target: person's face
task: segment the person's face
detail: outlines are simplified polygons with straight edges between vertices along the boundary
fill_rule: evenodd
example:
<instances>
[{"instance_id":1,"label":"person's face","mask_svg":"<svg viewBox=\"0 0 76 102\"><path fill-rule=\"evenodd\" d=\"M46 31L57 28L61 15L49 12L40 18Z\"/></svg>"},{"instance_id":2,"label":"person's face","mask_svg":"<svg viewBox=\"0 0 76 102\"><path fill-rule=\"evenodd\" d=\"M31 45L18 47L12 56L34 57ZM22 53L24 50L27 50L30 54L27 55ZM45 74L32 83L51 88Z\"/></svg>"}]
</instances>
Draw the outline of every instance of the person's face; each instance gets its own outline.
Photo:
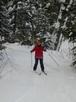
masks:
<instances>
[{"instance_id":1,"label":"person's face","mask_svg":"<svg viewBox=\"0 0 76 102\"><path fill-rule=\"evenodd\" d=\"M38 39L37 41L37 44L40 45L41 45L41 43Z\"/></svg>"}]
</instances>

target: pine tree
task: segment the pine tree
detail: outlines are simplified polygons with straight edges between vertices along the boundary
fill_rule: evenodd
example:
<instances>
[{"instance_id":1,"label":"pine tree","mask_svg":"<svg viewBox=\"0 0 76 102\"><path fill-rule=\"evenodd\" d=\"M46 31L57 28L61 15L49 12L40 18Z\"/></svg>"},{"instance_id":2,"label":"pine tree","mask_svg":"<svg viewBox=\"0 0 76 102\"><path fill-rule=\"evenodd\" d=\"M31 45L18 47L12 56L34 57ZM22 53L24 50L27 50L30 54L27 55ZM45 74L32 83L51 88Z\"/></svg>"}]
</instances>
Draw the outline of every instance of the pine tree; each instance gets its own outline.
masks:
<instances>
[{"instance_id":1,"label":"pine tree","mask_svg":"<svg viewBox=\"0 0 76 102\"><path fill-rule=\"evenodd\" d=\"M73 51L73 65L76 65L76 2L72 0L72 2L70 6L69 5L69 10L68 10L62 14L65 14L66 19L67 18L66 22L66 26L65 27L62 31L65 38L69 39L69 42L70 40L73 44L72 53ZM68 3L64 4L67 5L67 4Z\"/></svg>"},{"instance_id":2,"label":"pine tree","mask_svg":"<svg viewBox=\"0 0 76 102\"><path fill-rule=\"evenodd\" d=\"M16 19L17 5L17 0L10 0L9 2L8 0L8 5L7 5L9 17L9 21L10 29L11 30L10 33L10 37L9 42L14 42L15 41L15 37L16 27Z\"/></svg>"},{"instance_id":3,"label":"pine tree","mask_svg":"<svg viewBox=\"0 0 76 102\"><path fill-rule=\"evenodd\" d=\"M23 1L25 0L20 1L14 0L14 1L11 6L12 10L10 12L9 10L10 19L11 17L10 27L11 25L13 30L12 35L16 36L13 38L17 38L21 40L19 41L28 41L30 38L34 41L35 38L37 33L39 33L41 31L45 31L49 29L50 23L48 22L48 18L45 14L45 10L43 6L42 1L31 0L27 1L29 0Z\"/></svg>"},{"instance_id":4,"label":"pine tree","mask_svg":"<svg viewBox=\"0 0 76 102\"><path fill-rule=\"evenodd\" d=\"M3 42L3 40L7 40L9 35L9 30L8 17L6 5L7 1L0 0L0 49L1 49Z\"/></svg>"}]
</instances>

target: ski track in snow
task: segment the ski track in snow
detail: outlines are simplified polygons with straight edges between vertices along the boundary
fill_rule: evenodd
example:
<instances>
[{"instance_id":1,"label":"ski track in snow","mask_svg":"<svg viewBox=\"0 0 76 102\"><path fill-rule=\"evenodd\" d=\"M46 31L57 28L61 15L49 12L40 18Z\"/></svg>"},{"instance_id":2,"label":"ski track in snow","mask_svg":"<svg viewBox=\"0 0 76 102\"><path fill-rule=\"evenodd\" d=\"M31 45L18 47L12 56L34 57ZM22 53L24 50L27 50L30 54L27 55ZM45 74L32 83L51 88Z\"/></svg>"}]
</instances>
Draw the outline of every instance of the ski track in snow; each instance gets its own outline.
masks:
<instances>
[{"instance_id":1,"label":"ski track in snow","mask_svg":"<svg viewBox=\"0 0 76 102\"><path fill-rule=\"evenodd\" d=\"M46 77L44 74L41 74L40 76L32 71L32 69L34 62L34 55L33 53L31 57L30 51L32 47L24 46L20 46L17 44L6 44L7 48L5 52L6 52L5 56L7 60L7 63L4 68L2 72L1 74L0 72L0 102L76 102L76 73L70 66L70 60L66 55L66 57L60 53L56 51L50 51L44 52L44 61L45 69L48 74ZM38 68L37 71L40 72L40 67L38 64ZM32 60L32 64L31 62Z\"/></svg>"}]
</instances>

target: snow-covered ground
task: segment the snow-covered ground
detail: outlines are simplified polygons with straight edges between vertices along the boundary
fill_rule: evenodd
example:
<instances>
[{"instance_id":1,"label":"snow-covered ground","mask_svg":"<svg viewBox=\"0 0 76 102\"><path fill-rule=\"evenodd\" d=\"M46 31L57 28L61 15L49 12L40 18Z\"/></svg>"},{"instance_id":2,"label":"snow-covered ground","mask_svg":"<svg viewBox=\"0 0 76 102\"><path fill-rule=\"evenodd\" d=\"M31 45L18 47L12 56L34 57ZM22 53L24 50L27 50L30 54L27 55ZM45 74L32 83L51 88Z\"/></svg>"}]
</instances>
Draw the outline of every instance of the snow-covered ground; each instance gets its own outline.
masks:
<instances>
[{"instance_id":1,"label":"snow-covered ground","mask_svg":"<svg viewBox=\"0 0 76 102\"><path fill-rule=\"evenodd\" d=\"M31 47L25 46L21 46L18 44L6 44L7 48L4 52L4 56L3 57L5 58L3 64L1 65L2 67L2 69L0 69L0 102L76 102L76 73L74 69L70 67L71 59L71 57L66 53L65 52L67 51L64 46L64 51L62 48L60 52L54 51L48 51L44 53L44 61L45 69L47 73L47 76L43 74L39 75L38 74L33 72L32 69L34 62L34 54L31 55L30 50L33 48ZM40 72L40 67L38 64L38 70L36 71Z\"/></svg>"}]
</instances>

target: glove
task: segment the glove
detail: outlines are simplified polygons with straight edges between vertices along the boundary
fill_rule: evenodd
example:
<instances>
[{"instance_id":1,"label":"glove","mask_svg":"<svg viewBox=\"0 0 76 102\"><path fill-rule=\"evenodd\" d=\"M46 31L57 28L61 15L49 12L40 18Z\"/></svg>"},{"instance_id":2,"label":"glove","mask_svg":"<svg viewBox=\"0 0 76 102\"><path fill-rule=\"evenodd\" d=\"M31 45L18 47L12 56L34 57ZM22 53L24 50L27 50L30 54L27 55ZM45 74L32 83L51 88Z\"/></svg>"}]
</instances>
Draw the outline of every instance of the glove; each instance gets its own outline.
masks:
<instances>
[{"instance_id":1,"label":"glove","mask_svg":"<svg viewBox=\"0 0 76 102\"><path fill-rule=\"evenodd\" d=\"M30 51L31 53L33 52L31 51Z\"/></svg>"}]
</instances>

